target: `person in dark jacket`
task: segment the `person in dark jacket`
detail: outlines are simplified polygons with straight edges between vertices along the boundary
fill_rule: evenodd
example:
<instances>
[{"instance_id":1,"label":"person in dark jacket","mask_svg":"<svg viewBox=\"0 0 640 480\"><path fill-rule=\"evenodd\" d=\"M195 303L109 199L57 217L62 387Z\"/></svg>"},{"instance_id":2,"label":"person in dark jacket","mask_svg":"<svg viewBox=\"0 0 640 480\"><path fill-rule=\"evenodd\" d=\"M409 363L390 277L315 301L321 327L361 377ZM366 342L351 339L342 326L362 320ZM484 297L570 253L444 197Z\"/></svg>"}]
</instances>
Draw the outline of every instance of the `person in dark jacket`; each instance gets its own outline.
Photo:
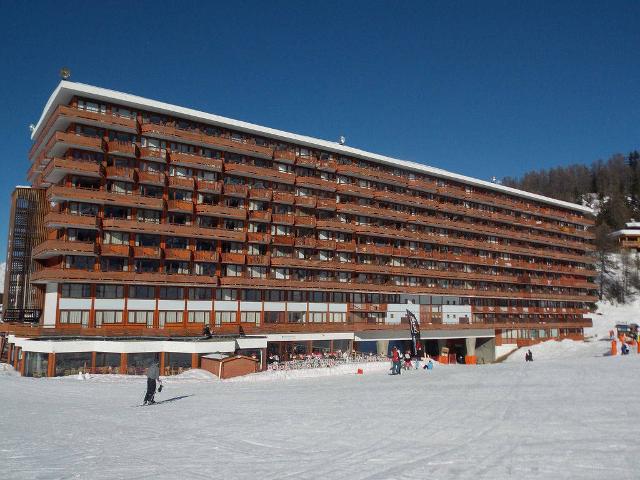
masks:
<instances>
[{"instance_id":1,"label":"person in dark jacket","mask_svg":"<svg viewBox=\"0 0 640 480\"><path fill-rule=\"evenodd\" d=\"M155 393L156 389L156 382L161 382L159 377L160 375L158 362L154 362L147 370L147 390L144 399L143 405L149 405L155 403L154 398Z\"/></svg>"}]
</instances>

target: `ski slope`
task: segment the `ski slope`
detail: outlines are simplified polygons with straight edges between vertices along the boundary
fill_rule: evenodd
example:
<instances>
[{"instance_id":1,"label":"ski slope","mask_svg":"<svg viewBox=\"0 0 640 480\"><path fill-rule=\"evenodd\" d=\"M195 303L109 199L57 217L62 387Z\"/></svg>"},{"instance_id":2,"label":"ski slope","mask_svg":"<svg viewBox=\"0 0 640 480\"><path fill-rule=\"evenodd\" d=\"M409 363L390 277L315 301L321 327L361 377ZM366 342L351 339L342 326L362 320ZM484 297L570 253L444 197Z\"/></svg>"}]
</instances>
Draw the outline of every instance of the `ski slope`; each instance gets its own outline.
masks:
<instances>
[{"instance_id":1,"label":"ski slope","mask_svg":"<svg viewBox=\"0 0 640 480\"><path fill-rule=\"evenodd\" d=\"M502 364L470 366L437 365L433 371L412 371L389 377L387 363L355 364L337 368L288 372L265 372L230 381L220 381L199 369L165 380L165 388L156 400L169 400L161 405L138 408L146 387L145 378L119 375L44 379L20 378L7 365L0 365L0 477L4 479L256 479L429 479L636 479L639 475L636 468L640 445L634 430L635 399L640 395L640 355L605 357L611 343L607 340L609 325L638 312L637 307L602 307L603 315L594 317L593 342L547 342L533 347L535 362L525 364L521 349ZM364 375L354 374L358 367L364 368Z\"/></svg>"}]
</instances>

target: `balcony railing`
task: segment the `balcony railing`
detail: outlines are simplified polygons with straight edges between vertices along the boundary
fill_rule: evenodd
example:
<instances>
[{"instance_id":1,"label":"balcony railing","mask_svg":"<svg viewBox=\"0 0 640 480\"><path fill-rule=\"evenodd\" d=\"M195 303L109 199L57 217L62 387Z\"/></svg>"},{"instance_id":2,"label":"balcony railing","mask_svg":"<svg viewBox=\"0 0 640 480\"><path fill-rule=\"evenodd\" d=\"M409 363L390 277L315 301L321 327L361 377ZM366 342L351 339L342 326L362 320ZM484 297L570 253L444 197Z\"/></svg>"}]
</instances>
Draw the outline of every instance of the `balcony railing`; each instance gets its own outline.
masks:
<instances>
[{"instance_id":1,"label":"balcony railing","mask_svg":"<svg viewBox=\"0 0 640 480\"><path fill-rule=\"evenodd\" d=\"M297 176L296 179L296 185L301 187L322 190L332 192L336 192L337 185L335 181L327 180L315 177L307 177Z\"/></svg>"},{"instance_id":2,"label":"balcony railing","mask_svg":"<svg viewBox=\"0 0 640 480\"><path fill-rule=\"evenodd\" d=\"M125 142L117 140L111 140L107 142L107 149L109 154L112 155L135 157L137 148L135 144L129 142Z\"/></svg>"},{"instance_id":3,"label":"balcony railing","mask_svg":"<svg viewBox=\"0 0 640 480\"><path fill-rule=\"evenodd\" d=\"M240 184L224 184L223 189L224 194L228 196L240 197L241 198L246 198L248 194L248 186Z\"/></svg>"},{"instance_id":4,"label":"balcony railing","mask_svg":"<svg viewBox=\"0 0 640 480\"><path fill-rule=\"evenodd\" d=\"M159 259L161 256L161 251L160 247L137 246L133 246L133 253L134 257L138 258Z\"/></svg>"},{"instance_id":5,"label":"balcony railing","mask_svg":"<svg viewBox=\"0 0 640 480\"><path fill-rule=\"evenodd\" d=\"M219 255L217 251L213 251L196 250L194 253L194 262L213 263L217 263L219 260Z\"/></svg>"},{"instance_id":6,"label":"balcony railing","mask_svg":"<svg viewBox=\"0 0 640 480\"><path fill-rule=\"evenodd\" d=\"M107 205L115 205L144 208L162 210L164 203L162 198L145 197L134 193L123 193L109 192L102 190L85 189L81 188L53 185L46 190L50 201L66 200L73 201L82 201Z\"/></svg>"},{"instance_id":7,"label":"balcony railing","mask_svg":"<svg viewBox=\"0 0 640 480\"><path fill-rule=\"evenodd\" d=\"M272 214L272 223L277 224L290 225L294 225L295 220L295 216L292 214Z\"/></svg>"},{"instance_id":8,"label":"balcony railing","mask_svg":"<svg viewBox=\"0 0 640 480\"><path fill-rule=\"evenodd\" d=\"M188 249L180 248L164 248L165 259L170 260L190 261L192 252Z\"/></svg>"},{"instance_id":9,"label":"balcony railing","mask_svg":"<svg viewBox=\"0 0 640 480\"><path fill-rule=\"evenodd\" d=\"M137 172L138 182L142 184L154 185L163 186L165 185L165 174L160 172L154 172L138 170Z\"/></svg>"},{"instance_id":10,"label":"balcony railing","mask_svg":"<svg viewBox=\"0 0 640 480\"><path fill-rule=\"evenodd\" d=\"M70 228L93 229L98 229L96 215L82 215L60 212L50 212L45 215L44 220L45 226L48 228Z\"/></svg>"},{"instance_id":11,"label":"balcony railing","mask_svg":"<svg viewBox=\"0 0 640 480\"><path fill-rule=\"evenodd\" d=\"M239 253L221 253L221 263L232 264L243 264L246 262L246 258L245 254Z\"/></svg>"},{"instance_id":12,"label":"balcony railing","mask_svg":"<svg viewBox=\"0 0 640 480\"><path fill-rule=\"evenodd\" d=\"M264 211L253 210L249 211L249 221L264 222L270 222L271 220L271 212L269 211Z\"/></svg>"},{"instance_id":13,"label":"balcony railing","mask_svg":"<svg viewBox=\"0 0 640 480\"><path fill-rule=\"evenodd\" d=\"M188 190L194 190L194 179L190 177L184 177L168 175L168 184L170 188L174 188Z\"/></svg>"},{"instance_id":14,"label":"balcony railing","mask_svg":"<svg viewBox=\"0 0 640 480\"><path fill-rule=\"evenodd\" d=\"M220 194L222 191L222 183L218 181L207 180L201 179L197 179L196 181L198 192L205 193Z\"/></svg>"},{"instance_id":15,"label":"balcony railing","mask_svg":"<svg viewBox=\"0 0 640 480\"><path fill-rule=\"evenodd\" d=\"M311 208L315 208L317 198L313 196L296 196L294 201L295 205L303 207Z\"/></svg>"},{"instance_id":16,"label":"balcony railing","mask_svg":"<svg viewBox=\"0 0 640 480\"><path fill-rule=\"evenodd\" d=\"M167 159L166 156L166 151L164 148L150 147L139 147L140 158L146 160L150 160L165 163Z\"/></svg>"},{"instance_id":17,"label":"balcony railing","mask_svg":"<svg viewBox=\"0 0 640 480\"><path fill-rule=\"evenodd\" d=\"M100 255L104 256L129 257L130 246L126 244L102 244L100 247Z\"/></svg>"},{"instance_id":18,"label":"balcony railing","mask_svg":"<svg viewBox=\"0 0 640 480\"><path fill-rule=\"evenodd\" d=\"M218 284L218 280L217 276L201 275L172 274L157 272L114 272L92 271L55 268L51 267L40 270L32 275L32 281L37 284L51 282L87 283L87 282L98 283L103 283L157 285L173 285L196 286L210 285L214 286Z\"/></svg>"},{"instance_id":19,"label":"balcony railing","mask_svg":"<svg viewBox=\"0 0 640 480\"><path fill-rule=\"evenodd\" d=\"M105 170L106 172L106 178L116 180L121 180L129 182L134 182L134 169L132 168L112 166L107 166Z\"/></svg>"},{"instance_id":20,"label":"balcony railing","mask_svg":"<svg viewBox=\"0 0 640 480\"><path fill-rule=\"evenodd\" d=\"M193 212L193 204L191 201L181 200L167 200L167 207L168 211L191 213Z\"/></svg>"},{"instance_id":21,"label":"balcony railing","mask_svg":"<svg viewBox=\"0 0 640 480\"><path fill-rule=\"evenodd\" d=\"M240 208L230 207L222 205L216 205L196 204L196 213L199 215L213 216L217 217L237 219L244 220L247 218L247 212L244 208Z\"/></svg>"},{"instance_id":22,"label":"balcony railing","mask_svg":"<svg viewBox=\"0 0 640 480\"><path fill-rule=\"evenodd\" d=\"M273 191L269 189L259 188L252 188L249 192L249 198L262 201L271 201L272 197Z\"/></svg>"},{"instance_id":23,"label":"balcony railing","mask_svg":"<svg viewBox=\"0 0 640 480\"><path fill-rule=\"evenodd\" d=\"M271 243L271 235L267 233L257 232L248 232L247 235L247 241L250 243L268 244Z\"/></svg>"},{"instance_id":24,"label":"balcony railing","mask_svg":"<svg viewBox=\"0 0 640 480\"><path fill-rule=\"evenodd\" d=\"M95 244L92 242L71 241L59 239L55 240L51 239L52 240L45 240L32 249L32 258L37 259L45 259L63 255L95 256Z\"/></svg>"},{"instance_id":25,"label":"balcony railing","mask_svg":"<svg viewBox=\"0 0 640 480\"><path fill-rule=\"evenodd\" d=\"M63 179L67 175L74 174L88 177L99 178L101 175L101 165L97 162L81 160L70 158L53 158L43 170L42 176L47 182L56 183Z\"/></svg>"},{"instance_id":26,"label":"balcony railing","mask_svg":"<svg viewBox=\"0 0 640 480\"><path fill-rule=\"evenodd\" d=\"M273 154L273 160L283 163L292 164L295 162L296 158L295 152L284 150L275 150Z\"/></svg>"},{"instance_id":27,"label":"balcony railing","mask_svg":"<svg viewBox=\"0 0 640 480\"><path fill-rule=\"evenodd\" d=\"M190 154L173 151L170 154L170 159L172 164L187 166L188 167L217 172L221 172L223 163L221 159L212 158L191 154Z\"/></svg>"},{"instance_id":28,"label":"balcony railing","mask_svg":"<svg viewBox=\"0 0 640 480\"><path fill-rule=\"evenodd\" d=\"M262 266L268 267L270 264L270 256L268 255L247 255L246 260L247 258L247 265Z\"/></svg>"},{"instance_id":29,"label":"balcony railing","mask_svg":"<svg viewBox=\"0 0 640 480\"><path fill-rule=\"evenodd\" d=\"M274 191L273 196L273 202L277 203L288 204L292 205L294 203L294 199L295 197L293 193L283 192Z\"/></svg>"},{"instance_id":30,"label":"balcony railing","mask_svg":"<svg viewBox=\"0 0 640 480\"><path fill-rule=\"evenodd\" d=\"M224 163L224 169L225 173L252 178L256 178L271 181L293 185L295 182L295 175L292 173L281 172L275 169L255 166L247 164L237 163Z\"/></svg>"}]
</instances>

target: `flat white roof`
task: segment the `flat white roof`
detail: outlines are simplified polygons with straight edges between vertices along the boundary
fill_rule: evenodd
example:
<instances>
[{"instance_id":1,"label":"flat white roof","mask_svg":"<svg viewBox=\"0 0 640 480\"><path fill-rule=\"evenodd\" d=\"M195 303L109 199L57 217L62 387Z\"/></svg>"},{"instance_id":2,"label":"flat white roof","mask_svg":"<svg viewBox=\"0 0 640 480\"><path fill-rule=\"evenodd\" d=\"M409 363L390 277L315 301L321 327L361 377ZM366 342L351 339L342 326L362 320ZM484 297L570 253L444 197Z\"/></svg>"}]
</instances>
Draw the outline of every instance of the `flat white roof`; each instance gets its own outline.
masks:
<instances>
[{"instance_id":1,"label":"flat white roof","mask_svg":"<svg viewBox=\"0 0 640 480\"><path fill-rule=\"evenodd\" d=\"M74 95L84 96L135 108L179 117L254 134L319 149L428 174L445 179L448 179L564 208L590 214L594 213L592 208L531 193L422 164L381 155L333 142L288 132L228 118L196 110L99 87L62 80L50 96L38 121L30 136L33 141L38 136L49 116L59 104L68 104Z\"/></svg>"}]
</instances>

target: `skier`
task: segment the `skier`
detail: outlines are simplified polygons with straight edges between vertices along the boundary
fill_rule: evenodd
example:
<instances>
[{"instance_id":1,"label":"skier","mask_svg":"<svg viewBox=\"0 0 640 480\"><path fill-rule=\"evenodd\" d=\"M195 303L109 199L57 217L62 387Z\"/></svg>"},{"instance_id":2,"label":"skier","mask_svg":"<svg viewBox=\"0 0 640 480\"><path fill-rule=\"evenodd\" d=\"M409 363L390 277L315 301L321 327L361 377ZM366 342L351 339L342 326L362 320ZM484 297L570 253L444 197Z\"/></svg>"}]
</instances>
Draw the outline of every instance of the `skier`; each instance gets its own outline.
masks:
<instances>
[{"instance_id":1,"label":"skier","mask_svg":"<svg viewBox=\"0 0 640 480\"><path fill-rule=\"evenodd\" d=\"M420 361L422 358L424 354L423 350L422 345L419 341L416 347L415 366L415 370L419 369L420 365Z\"/></svg>"},{"instance_id":2,"label":"skier","mask_svg":"<svg viewBox=\"0 0 640 480\"><path fill-rule=\"evenodd\" d=\"M411 354L410 350L406 350L403 357L404 359L404 367L406 370L410 370L412 366L411 358Z\"/></svg>"},{"instance_id":3,"label":"skier","mask_svg":"<svg viewBox=\"0 0 640 480\"><path fill-rule=\"evenodd\" d=\"M433 368L433 364L431 359L429 359L428 362L423 368L427 370L432 370Z\"/></svg>"},{"instance_id":4,"label":"skier","mask_svg":"<svg viewBox=\"0 0 640 480\"><path fill-rule=\"evenodd\" d=\"M392 375L401 374L401 369L400 354L397 348L393 346L392 353Z\"/></svg>"},{"instance_id":5,"label":"skier","mask_svg":"<svg viewBox=\"0 0 640 480\"><path fill-rule=\"evenodd\" d=\"M155 393L156 389L156 381L161 384L160 388L162 387L162 383L159 377L160 375L158 362L156 360L147 370L147 390L144 399L143 405L150 405L155 403L154 398Z\"/></svg>"}]
</instances>

